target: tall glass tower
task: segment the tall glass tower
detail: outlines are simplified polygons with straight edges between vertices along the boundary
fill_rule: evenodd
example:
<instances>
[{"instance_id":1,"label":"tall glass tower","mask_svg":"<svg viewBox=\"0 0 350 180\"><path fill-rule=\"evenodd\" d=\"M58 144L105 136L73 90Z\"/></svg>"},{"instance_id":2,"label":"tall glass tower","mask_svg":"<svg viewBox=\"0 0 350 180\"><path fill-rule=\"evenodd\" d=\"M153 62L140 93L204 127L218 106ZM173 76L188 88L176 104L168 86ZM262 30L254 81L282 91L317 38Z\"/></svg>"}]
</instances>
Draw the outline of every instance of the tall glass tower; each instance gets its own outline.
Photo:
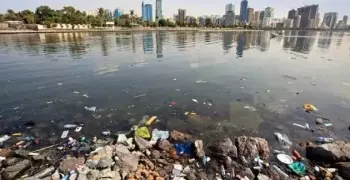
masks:
<instances>
[{"instance_id":1,"label":"tall glass tower","mask_svg":"<svg viewBox=\"0 0 350 180\"><path fill-rule=\"evenodd\" d=\"M241 1L240 14L240 19L241 23L247 23L248 17L247 18L248 14L247 10L248 8L248 2L247 0L243 0Z\"/></svg>"},{"instance_id":2,"label":"tall glass tower","mask_svg":"<svg viewBox=\"0 0 350 180\"><path fill-rule=\"evenodd\" d=\"M155 13L157 21L158 20L163 19L162 10L162 0L156 0L156 13Z\"/></svg>"}]
</instances>

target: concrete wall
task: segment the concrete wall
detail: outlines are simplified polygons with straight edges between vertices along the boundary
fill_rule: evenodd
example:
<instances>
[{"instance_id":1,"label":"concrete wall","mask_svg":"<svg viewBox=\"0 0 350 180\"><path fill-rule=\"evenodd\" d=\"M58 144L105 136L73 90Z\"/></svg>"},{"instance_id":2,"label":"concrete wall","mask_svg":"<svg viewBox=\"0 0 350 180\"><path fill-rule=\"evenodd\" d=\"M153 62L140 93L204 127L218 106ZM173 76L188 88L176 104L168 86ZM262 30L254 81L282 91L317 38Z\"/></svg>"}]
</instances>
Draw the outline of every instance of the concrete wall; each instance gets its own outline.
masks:
<instances>
[{"instance_id":1,"label":"concrete wall","mask_svg":"<svg viewBox=\"0 0 350 180\"><path fill-rule=\"evenodd\" d=\"M9 28L8 23L0 23L0 29L8 29Z\"/></svg>"}]
</instances>

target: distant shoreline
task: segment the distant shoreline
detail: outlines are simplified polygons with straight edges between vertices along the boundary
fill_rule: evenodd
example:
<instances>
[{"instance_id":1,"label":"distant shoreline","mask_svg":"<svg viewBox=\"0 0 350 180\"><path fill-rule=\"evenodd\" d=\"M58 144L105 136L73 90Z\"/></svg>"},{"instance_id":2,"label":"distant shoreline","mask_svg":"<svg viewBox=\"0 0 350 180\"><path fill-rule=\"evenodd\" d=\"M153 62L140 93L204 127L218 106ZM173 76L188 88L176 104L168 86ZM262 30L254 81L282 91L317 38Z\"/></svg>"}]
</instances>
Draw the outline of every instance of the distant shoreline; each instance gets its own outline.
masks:
<instances>
[{"instance_id":1,"label":"distant shoreline","mask_svg":"<svg viewBox=\"0 0 350 180\"><path fill-rule=\"evenodd\" d=\"M256 32L263 31L282 31L280 29L233 29L217 28L114 28L109 29L105 28L107 29L76 29L78 30L70 29L54 29L32 30L0 30L0 34L20 34L41 33L64 33L97 32L138 32L157 31L188 31L209 32L231 32L248 31L252 31ZM306 29L282 29L283 30L294 31L350 31L350 30L332 30L312 29L308 30Z\"/></svg>"}]
</instances>

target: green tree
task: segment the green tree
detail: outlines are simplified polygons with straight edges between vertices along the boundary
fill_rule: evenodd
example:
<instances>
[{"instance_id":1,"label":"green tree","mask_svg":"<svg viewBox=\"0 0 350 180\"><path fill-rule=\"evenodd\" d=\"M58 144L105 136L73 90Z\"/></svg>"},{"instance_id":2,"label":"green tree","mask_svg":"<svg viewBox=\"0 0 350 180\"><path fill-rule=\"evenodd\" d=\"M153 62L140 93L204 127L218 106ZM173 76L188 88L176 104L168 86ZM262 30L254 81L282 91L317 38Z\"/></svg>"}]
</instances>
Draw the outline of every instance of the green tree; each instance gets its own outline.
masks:
<instances>
[{"instance_id":1,"label":"green tree","mask_svg":"<svg viewBox=\"0 0 350 180\"><path fill-rule=\"evenodd\" d=\"M133 21L134 17L134 10L130 10L131 23L135 22Z\"/></svg>"},{"instance_id":2,"label":"green tree","mask_svg":"<svg viewBox=\"0 0 350 180\"><path fill-rule=\"evenodd\" d=\"M102 8L98 8L98 15L100 22L100 26L102 27L105 22L105 10L101 7Z\"/></svg>"},{"instance_id":3,"label":"green tree","mask_svg":"<svg viewBox=\"0 0 350 180\"><path fill-rule=\"evenodd\" d=\"M0 22L4 22L5 20L5 15L4 14L0 14Z\"/></svg>"},{"instance_id":4,"label":"green tree","mask_svg":"<svg viewBox=\"0 0 350 180\"><path fill-rule=\"evenodd\" d=\"M34 12L33 12L29 10L25 10L23 11L22 11L19 13L22 21L26 24L31 24L35 23L36 19L34 18L36 18Z\"/></svg>"},{"instance_id":5,"label":"green tree","mask_svg":"<svg viewBox=\"0 0 350 180\"><path fill-rule=\"evenodd\" d=\"M164 19L160 19L158 23L160 27L164 27L167 26L167 21Z\"/></svg>"},{"instance_id":6,"label":"green tree","mask_svg":"<svg viewBox=\"0 0 350 180\"><path fill-rule=\"evenodd\" d=\"M206 18L205 21L205 26L207 27L211 27L212 25L212 20L210 18Z\"/></svg>"},{"instance_id":7,"label":"green tree","mask_svg":"<svg viewBox=\"0 0 350 180\"><path fill-rule=\"evenodd\" d=\"M39 6L36 10L35 14L37 18L37 23L42 24L47 24L54 23L54 17L56 16L56 12L54 10L47 6Z\"/></svg>"},{"instance_id":8,"label":"green tree","mask_svg":"<svg viewBox=\"0 0 350 180\"><path fill-rule=\"evenodd\" d=\"M15 11L11 9L8 9L6 14L5 15L5 20L12 21L14 21L21 20L17 13L13 12Z\"/></svg>"}]
</instances>

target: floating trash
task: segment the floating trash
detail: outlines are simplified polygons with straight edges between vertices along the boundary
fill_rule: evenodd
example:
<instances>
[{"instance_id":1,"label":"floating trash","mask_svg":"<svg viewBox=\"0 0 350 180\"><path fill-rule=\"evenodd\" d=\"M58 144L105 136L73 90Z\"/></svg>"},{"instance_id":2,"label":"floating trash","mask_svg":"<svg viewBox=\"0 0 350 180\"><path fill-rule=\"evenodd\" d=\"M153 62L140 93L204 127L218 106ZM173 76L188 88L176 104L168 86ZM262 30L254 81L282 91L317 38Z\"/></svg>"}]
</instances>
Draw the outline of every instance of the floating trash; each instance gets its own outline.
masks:
<instances>
[{"instance_id":1,"label":"floating trash","mask_svg":"<svg viewBox=\"0 0 350 180\"><path fill-rule=\"evenodd\" d=\"M54 102L52 101L49 101L45 103L49 104L52 104Z\"/></svg>"},{"instance_id":2,"label":"floating trash","mask_svg":"<svg viewBox=\"0 0 350 180\"><path fill-rule=\"evenodd\" d=\"M342 85L346 86L350 86L350 83L346 82L342 82Z\"/></svg>"},{"instance_id":3,"label":"floating trash","mask_svg":"<svg viewBox=\"0 0 350 180\"><path fill-rule=\"evenodd\" d=\"M77 91L72 92L75 94L79 94L79 92Z\"/></svg>"},{"instance_id":4,"label":"floating trash","mask_svg":"<svg viewBox=\"0 0 350 180\"><path fill-rule=\"evenodd\" d=\"M142 94L132 97L133 99L143 97L147 95L148 94Z\"/></svg>"},{"instance_id":5,"label":"floating trash","mask_svg":"<svg viewBox=\"0 0 350 180\"><path fill-rule=\"evenodd\" d=\"M68 129L75 128L78 126L75 124L67 124L63 126L65 127L64 128Z\"/></svg>"},{"instance_id":6,"label":"floating trash","mask_svg":"<svg viewBox=\"0 0 350 180\"><path fill-rule=\"evenodd\" d=\"M284 154L278 154L277 157L278 160L283 163L288 165L293 163L293 159L288 155Z\"/></svg>"},{"instance_id":7,"label":"floating trash","mask_svg":"<svg viewBox=\"0 0 350 180\"><path fill-rule=\"evenodd\" d=\"M88 98L90 97L86 94L81 95L84 97Z\"/></svg>"},{"instance_id":8,"label":"floating trash","mask_svg":"<svg viewBox=\"0 0 350 180\"><path fill-rule=\"evenodd\" d=\"M63 85L63 83L57 83L58 87L59 86Z\"/></svg>"},{"instance_id":9,"label":"floating trash","mask_svg":"<svg viewBox=\"0 0 350 180\"><path fill-rule=\"evenodd\" d=\"M314 111L318 111L318 110L314 105L310 104L304 104L304 106L303 106L306 112L307 110L307 112Z\"/></svg>"},{"instance_id":10,"label":"floating trash","mask_svg":"<svg viewBox=\"0 0 350 180\"><path fill-rule=\"evenodd\" d=\"M197 84L201 84L208 83L208 81L198 80L196 82Z\"/></svg>"},{"instance_id":11,"label":"floating trash","mask_svg":"<svg viewBox=\"0 0 350 180\"><path fill-rule=\"evenodd\" d=\"M251 106L247 105L245 105L244 108L249 110L252 111L256 111L257 109Z\"/></svg>"},{"instance_id":12,"label":"floating trash","mask_svg":"<svg viewBox=\"0 0 350 180\"><path fill-rule=\"evenodd\" d=\"M88 111L95 112L96 110L96 106L89 107L85 106L84 109Z\"/></svg>"},{"instance_id":13,"label":"floating trash","mask_svg":"<svg viewBox=\"0 0 350 180\"><path fill-rule=\"evenodd\" d=\"M63 131L63 132L61 136L61 139L63 139L67 138L69 131L70 130L67 130Z\"/></svg>"},{"instance_id":14,"label":"floating trash","mask_svg":"<svg viewBox=\"0 0 350 180\"><path fill-rule=\"evenodd\" d=\"M76 126L75 132L80 132L82 129L81 125L80 127L79 125L77 128Z\"/></svg>"},{"instance_id":15,"label":"floating trash","mask_svg":"<svg viewBox=\"0 0 350 180\"><path fill-rule=\"evenodd\" d=\"M199 101L195 99L192 99L193 102L198 103L199 103Z\"/></svg>"}]
</instances>

